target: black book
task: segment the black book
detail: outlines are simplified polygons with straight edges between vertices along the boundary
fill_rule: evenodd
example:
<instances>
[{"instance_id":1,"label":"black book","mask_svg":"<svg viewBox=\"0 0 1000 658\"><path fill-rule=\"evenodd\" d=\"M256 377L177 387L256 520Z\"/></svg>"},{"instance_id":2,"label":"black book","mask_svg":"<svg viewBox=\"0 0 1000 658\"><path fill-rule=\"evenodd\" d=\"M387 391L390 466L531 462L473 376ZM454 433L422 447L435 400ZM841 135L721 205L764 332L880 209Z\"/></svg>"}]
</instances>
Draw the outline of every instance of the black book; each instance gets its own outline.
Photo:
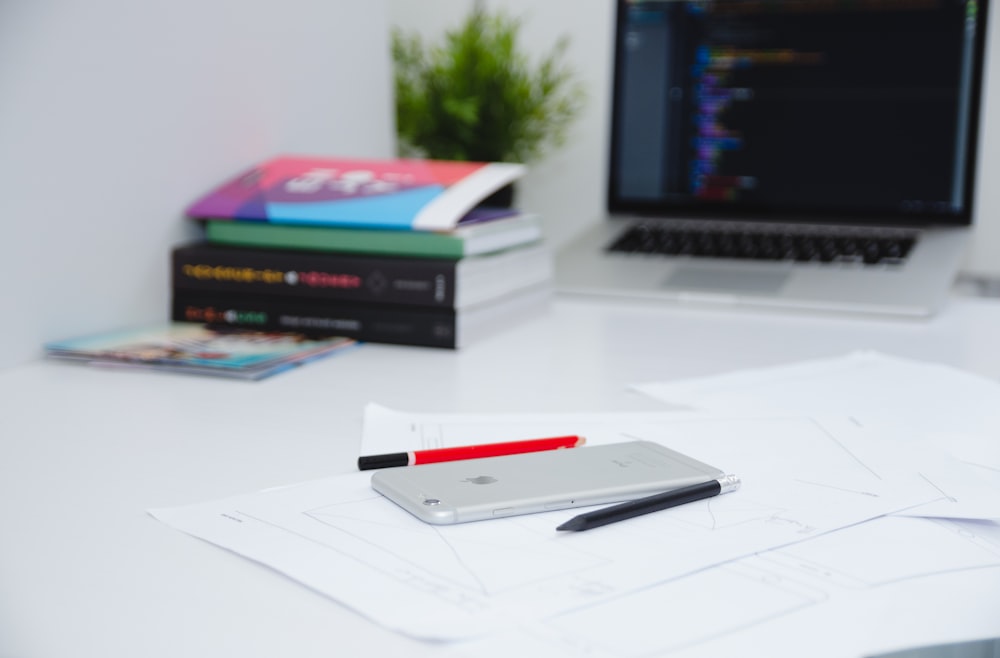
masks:
<instances>
[{"instance_id":1,"label":"black book","mask_svg":"<svg viewBox=\"0 0 1000 658\"><path fill-rule=\"evenodd\" d=\"M549 286L536 286L483 304L462 309L364 303L285 296L257 295L223 292L201 292L174 288L171 313L173 321L202 323L211 326L241 327L263 330L293 330L313 337L342 336L363 341L444 348L458 348L517 321L544 312Z\"/></svg>"},{"instance_id":2,"label":"black book","mask_svg":"<svg viewBox=\"0 0 1000 658\"><path fill-rule=\"evenodd\" d=\"M241 247L197 243L176 247L172 253L172 283L174 289L194 292L251 294L258 296L433 307L441 309L454 309L479 304L549 280L551 276L551 256L543 245L535 244L495 253L458 259L403 257Z\"/></svg>"}]
</instances>

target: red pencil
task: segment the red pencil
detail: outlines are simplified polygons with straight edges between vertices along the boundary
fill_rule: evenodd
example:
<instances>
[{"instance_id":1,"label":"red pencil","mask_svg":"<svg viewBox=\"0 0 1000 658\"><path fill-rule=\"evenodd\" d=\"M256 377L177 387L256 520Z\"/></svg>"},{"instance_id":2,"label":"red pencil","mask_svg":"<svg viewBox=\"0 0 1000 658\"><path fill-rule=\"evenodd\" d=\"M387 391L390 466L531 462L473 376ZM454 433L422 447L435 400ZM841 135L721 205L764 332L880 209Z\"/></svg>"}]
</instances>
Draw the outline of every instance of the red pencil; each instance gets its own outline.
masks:
<instances>
[{"instance_id":1,"label":"red pencil","mask_svg":"<svg viewBox=\"0 0 1000 658\"><path fill-rule=\"evenodd\" d=\"M384 454L358 457L358 470L368 470L380 468L418 465L439 462L498 456L575 447L583 445L586 440L583 436L565 436L486 444Z\"/></svg>"}]
</instances>

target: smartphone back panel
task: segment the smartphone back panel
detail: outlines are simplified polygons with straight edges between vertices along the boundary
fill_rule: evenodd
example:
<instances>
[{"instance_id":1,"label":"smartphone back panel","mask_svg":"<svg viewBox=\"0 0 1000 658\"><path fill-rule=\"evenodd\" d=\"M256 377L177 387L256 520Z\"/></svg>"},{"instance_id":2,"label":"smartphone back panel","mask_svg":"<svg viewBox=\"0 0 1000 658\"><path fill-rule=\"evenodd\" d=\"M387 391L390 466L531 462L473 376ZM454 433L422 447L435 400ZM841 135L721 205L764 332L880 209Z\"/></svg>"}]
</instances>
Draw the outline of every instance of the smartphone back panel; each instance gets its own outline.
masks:
<instances>
[{"instance_id":1,"label":"smartphone back panel","mask_svg":"<svg viewBox=\"0 0 1000 658\"><path fill-rule=\"evenodd\" d=\"M635 441L612 444L379 470L372 477L371 484L375 490L424 521L435 524L449 524L623 501L717 478L725 475L721 470L652 442Z\"/></svg>"}]
</instances>

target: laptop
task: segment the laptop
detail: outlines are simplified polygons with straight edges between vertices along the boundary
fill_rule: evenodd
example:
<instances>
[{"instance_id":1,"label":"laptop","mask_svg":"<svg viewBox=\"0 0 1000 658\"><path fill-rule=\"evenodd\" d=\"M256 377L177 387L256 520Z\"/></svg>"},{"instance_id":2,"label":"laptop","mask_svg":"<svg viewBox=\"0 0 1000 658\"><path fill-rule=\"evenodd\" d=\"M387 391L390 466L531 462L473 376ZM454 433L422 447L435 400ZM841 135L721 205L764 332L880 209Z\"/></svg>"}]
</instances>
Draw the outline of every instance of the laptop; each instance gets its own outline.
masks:
<instances>
[{"instance_id":1,"label":"laptop","mask_svg":"<svg viewBox=\"0 0 1000 658\"><path fill-rule=\"evenodd\" d=\"M988 0L618 0L607 192L608 217L558 251L555 280L558 291L716 304L921 317L932 316L947 299L967 247L972 223Z\"/></svg>"}]
</instances>

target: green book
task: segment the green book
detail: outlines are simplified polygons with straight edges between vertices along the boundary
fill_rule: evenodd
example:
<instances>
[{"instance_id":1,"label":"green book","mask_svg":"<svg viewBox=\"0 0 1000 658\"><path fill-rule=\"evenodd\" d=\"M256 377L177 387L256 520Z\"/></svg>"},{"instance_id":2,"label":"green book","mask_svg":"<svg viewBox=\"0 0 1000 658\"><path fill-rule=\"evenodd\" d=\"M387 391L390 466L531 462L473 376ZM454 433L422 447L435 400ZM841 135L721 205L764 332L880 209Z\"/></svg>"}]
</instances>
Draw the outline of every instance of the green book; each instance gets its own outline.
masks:
<instances>
[{"instance_id":1,"label":"green book","mask_svg":"<svg viewBox=\"0 0 1000 658\"><path fill-rule=\"evenodd\" d=\"M209 219L205 221L206 239L214 244L338 252L443 258L457 258L494 252L538 241L543 237L540 217L532 214L517 214L511 216L457 227L451 231L439 232L347 228Z\"/></svg>"}]
</instances>

